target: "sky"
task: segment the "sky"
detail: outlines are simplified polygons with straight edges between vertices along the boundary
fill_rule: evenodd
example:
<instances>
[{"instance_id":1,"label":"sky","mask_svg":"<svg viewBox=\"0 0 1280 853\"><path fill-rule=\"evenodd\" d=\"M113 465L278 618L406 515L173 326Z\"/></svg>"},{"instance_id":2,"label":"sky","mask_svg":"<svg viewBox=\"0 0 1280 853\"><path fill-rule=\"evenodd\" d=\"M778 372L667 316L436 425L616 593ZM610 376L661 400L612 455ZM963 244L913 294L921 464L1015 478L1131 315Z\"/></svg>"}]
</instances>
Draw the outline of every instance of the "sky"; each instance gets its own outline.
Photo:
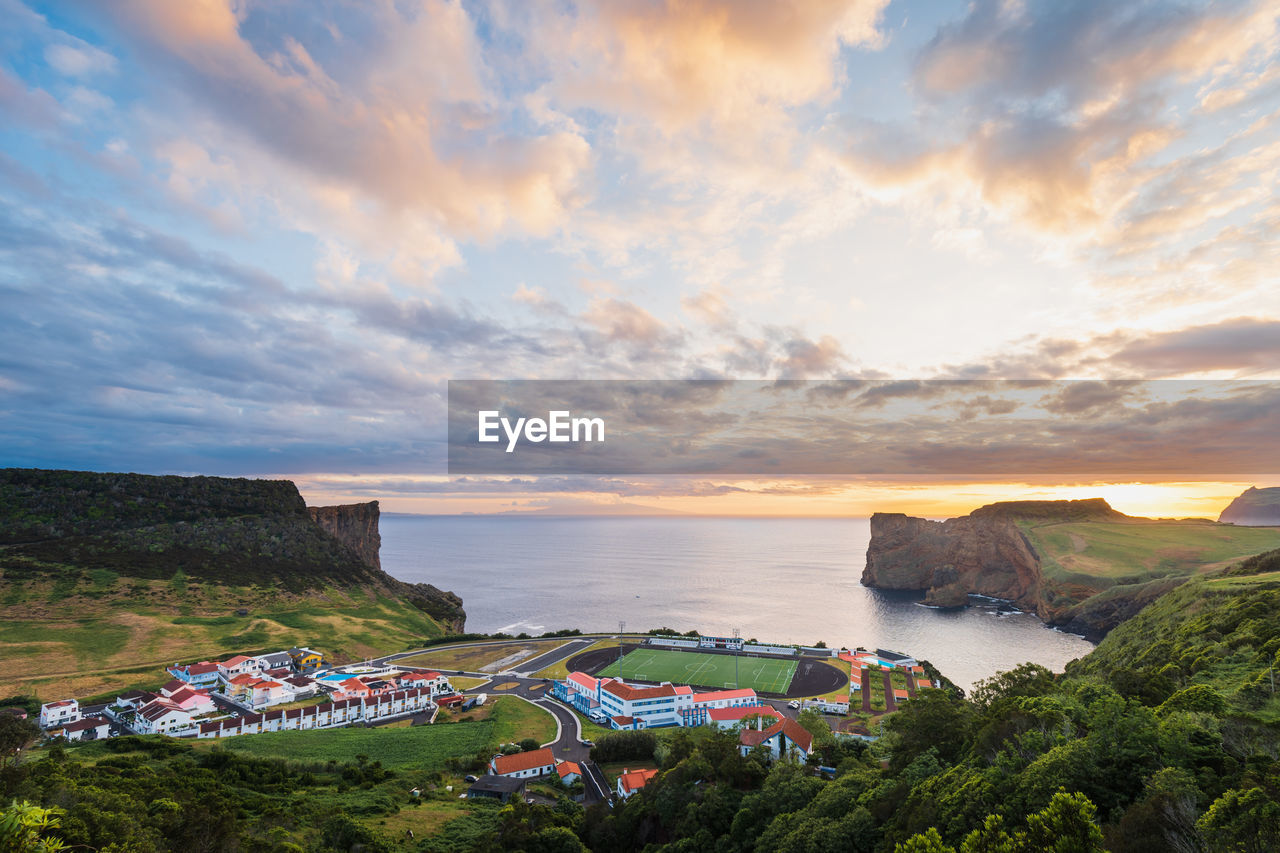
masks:
<instances>
[{"instance_id":1,"label":"sky","mask_svg":"<svg viewBox=\"0 0 1280 853\"><path fill-rule=\"evenodd\" d=\"M0 465L293 478L311 503L381 498L384 509L421 512L618 511L843 515L888 508L950 515L999 498L1104 496L1136 515L1213 515L1245 486L1280 484L1280 471L1188 477L1184 471L1079 483L1068 478L770 480L449 478L444 474L448 379L1280 379L1280 2L1046 2L651 0L647 2L218 0L0 1Z\"/></svg>"}]
</instances>

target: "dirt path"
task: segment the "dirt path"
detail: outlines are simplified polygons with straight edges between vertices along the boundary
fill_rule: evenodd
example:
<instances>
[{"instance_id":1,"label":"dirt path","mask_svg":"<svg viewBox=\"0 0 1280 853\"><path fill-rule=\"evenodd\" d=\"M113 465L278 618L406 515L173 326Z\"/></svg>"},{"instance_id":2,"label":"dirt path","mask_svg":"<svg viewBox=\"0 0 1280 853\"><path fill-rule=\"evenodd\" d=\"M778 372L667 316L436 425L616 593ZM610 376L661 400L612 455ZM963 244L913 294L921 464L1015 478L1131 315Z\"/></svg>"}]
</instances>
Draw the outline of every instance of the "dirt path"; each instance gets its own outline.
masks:
<instances>
[{"instance_id":1,"label":"dirt path","mask_svg":"<svg viewBox=\"0 0 1280 853\"><path fill-rule=\"evenodd\" d=\"M885 702L886 712L892 712L897 710L897 702L893 685L890 671L884 670L882 673L885 695Z\"/></svg>"}]
</instances>

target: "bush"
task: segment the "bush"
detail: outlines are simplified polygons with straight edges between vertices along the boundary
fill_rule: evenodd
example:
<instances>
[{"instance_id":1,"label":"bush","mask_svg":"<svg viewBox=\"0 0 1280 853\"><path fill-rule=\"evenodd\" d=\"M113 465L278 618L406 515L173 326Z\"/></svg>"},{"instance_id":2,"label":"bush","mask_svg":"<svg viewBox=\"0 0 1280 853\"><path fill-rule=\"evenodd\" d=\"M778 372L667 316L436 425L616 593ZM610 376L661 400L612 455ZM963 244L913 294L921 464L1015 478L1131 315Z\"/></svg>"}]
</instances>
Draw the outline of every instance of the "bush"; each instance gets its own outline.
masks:
<instances>
[{"instance_id":1,"label":"bush","mask_svg":"<svg viewBox=\"0 0 1280 853\"><path fill-rule=\"evenodd\" d=\"M599 762L611 762L635 760L648 760L653 758L657 743L656 738L652 733L645 731L620 731L602 737L591 750L591 760Z\"/></svg>"}]
</instances>

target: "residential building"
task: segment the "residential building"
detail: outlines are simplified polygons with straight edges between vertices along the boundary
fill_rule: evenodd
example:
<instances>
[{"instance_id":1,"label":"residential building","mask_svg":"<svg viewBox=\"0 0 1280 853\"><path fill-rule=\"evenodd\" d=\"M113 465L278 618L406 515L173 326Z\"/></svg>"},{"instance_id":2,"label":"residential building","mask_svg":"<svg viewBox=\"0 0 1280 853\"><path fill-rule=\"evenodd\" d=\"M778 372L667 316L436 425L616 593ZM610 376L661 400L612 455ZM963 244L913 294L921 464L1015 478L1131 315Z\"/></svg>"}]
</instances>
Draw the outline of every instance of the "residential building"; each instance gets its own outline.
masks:
<instances>
[{"instance_id":1,"label":"residential building","mask_svg":"<svg viewBox=\"0 0 1280 853\"><path fill-rule=\"evenodd\" d=\"M259 656L256 658L260 671L267 672L273 670L292 670L292 659L288 651L280 651Z\"/></svg>"},{"instance_id":2,"label":"residential building","mask_svg":"<svg viewBox=\"0 0 1280 853\"><path fill-rule=\"evenodd\" d=\"M108 737L110 725L110 721L102 717L87 717L78 721L69 723L63 727L63 736L69 741L100 739Z\"/></svg>"},{"instance_id":3,"label":"residential building","mask_svg":"<svg viewBox=\"0 0 1280 853\"><path fill-rule=\"evenodd\" d=\"M481 777L467 789L466 796L469 800L482 798L497 799L506 804L513 797L522 797L527 783L525 779L509 776L486 775Z\"/></svg>"},{"instance_id":4,"label":"residential building","mask_svg":"<svg viewBox=\"0 0 1280 853\"><path fill-rule=\"evenodd\" d=\"M192 727L192 715L168 699L158 698L140 708L135 716L134 727L143 734L168 734Z\"/></svg>"},{"instance_id":5,"label":"residential building","mask_svg":"<svg viewBox=\"0 0 1280 853\"><path fill-rule=\"evenodd\" d=\"M56 728L79 720L81 716L78 701L74 699L67 699L44 704L41 708L39 720L39 724L42 729Z\"/></svg>"},{"instance_id":6,"label":"residential building","mask_svg":"<svg viewBox=\"0 0 1280 853\"><path fill-rule=\"evenodd\" d=\"M187 687L183 688L167 696L169 700L186 712L194 716L212 713L217 710L217 706L207 691Z\"/></svg>"},{"instance_id":7,"label":"residential building","mask_svg":"<svg viewBox=\"0 0 1280 853\"><path fill-rule=\"evenodd\" d=\"M162 698L157 694L149 691L137 690L132 690L118 696L114 705L119 708L135 710L152 701L157 698Z\"/></svg>"},{"instance_id":8,"label":"residential building","mask_svg":"<svg viewBox=\"0 0 1280 853\"><path fill-rule=\"evenodd\" d=\"M306 676L298 675L291 675L280 680L295 700L309 698L316 695L320 692L320 688L314 680Z\"/></svg>"},{"instance_id":9,"label":"residential building","mask_svg":"<svg viewBox=\"0 0 1280 853\"><path fill-rule=\"evenodd\" d=\"M304 647L293 647L288 653L293 669L302 673L312 672L322 666L325 662L323 654Z\"/></svg>"},{"instance_id":10,"label":"residential building","mask_svg":"<svg viewBox=\"0 0 1280 853\"><path fill-rule=\"evenodd\" d=\"M746 757L755 747L763 747L768 750L773 761L785 757L793 757L801 761L807 757L812 748L813 735L795 721L785 717L771 726L741 731L739 737L739 753Z\"/></svg>"},{"instance_id":11,"label":"residential building","mask_svg":"<svg viewBox=\"0 0 1280 853\"><path fill-rule=\"evenodd\" d=\"M581 767L575 762L561 760L556 765L556 772L560 779L564 784L569 785L580 779L582 775Z\"/></svg>"},{"instance_id":12,"label":"residential building","mask_svg":"<svg viewBox=\"0 0 1280 853\"><path fill-rule=\"evenodd\" d=\"M254 708L264 707L289 701L293 697L282 682L258 679L249 685L247 704Z\"/></svg>"},{"instance_id":13,"label":"residential building","mask_svg":"<svg viewBox=\"0 0 1280 853\"><path fill-rule=\"evenodd\" d=\"M202 662L184 665L176 664L168 668L168 672L176 678L194 686L203 687L212 687L219 681L219 665L208 661Z\"/></svg>"},{"instance_id":14,"label":"residential building","mask_svg":"<svg viewBox=\"0 0 1280 853\"><path fill-rule=\"evenodd\" d=\"M555 761L552 751L548 746L537 750L509 755L497 755L491 761L490 766L493 774L500 776L509 776L519 778L534 778L555 773Z\"/></svg>"},{"instance_id":15,"label":"residential building","mask_svg":"<svg viewBox=\"0 0 1280 853\"><path fill-rule=\"evenodd\" d=\"M452 693L453 689L447 677L438 672L417 670L400 673L396 678L401 688L426 687L430 689L433 695L446 695Z\"/></svg>"},{"instance_id":16,"label":"residential building","mask_svg":"<svg viewBox=\"0 0 1280 853\"><path fill-rule=\"evenodd\" d=\"M246 674L256 674L263 668L258 658L241 655L237 655L217 663L219 677L225 682L236 676Z\"/></svg>"},{"instance_id":17,"label":"residential building","mask_svg":"<svg viewBox=\"0 0 1280 853\"><path fill-rule=\"evenodd\" d=\"M626 799L642 788L655 776L660 772L656 769L644 769L632 771L624 768L623 773L618 777L616 789L618 798Z\"/></svg>"},{"instance_id":18,"label":"residential building","mask_svg":"<svg viewBox=\"0 0 1280 853\"><path fill-rule=\"evenodd\" d=\"M779 720L783 716L769 706L740 706L736 707L711 709L708 713L708 723L722 729L730 729L736 726L743 726L755 722L756 718L760 718L767 725L771 725Z\"/></svg>"}]
</instances>

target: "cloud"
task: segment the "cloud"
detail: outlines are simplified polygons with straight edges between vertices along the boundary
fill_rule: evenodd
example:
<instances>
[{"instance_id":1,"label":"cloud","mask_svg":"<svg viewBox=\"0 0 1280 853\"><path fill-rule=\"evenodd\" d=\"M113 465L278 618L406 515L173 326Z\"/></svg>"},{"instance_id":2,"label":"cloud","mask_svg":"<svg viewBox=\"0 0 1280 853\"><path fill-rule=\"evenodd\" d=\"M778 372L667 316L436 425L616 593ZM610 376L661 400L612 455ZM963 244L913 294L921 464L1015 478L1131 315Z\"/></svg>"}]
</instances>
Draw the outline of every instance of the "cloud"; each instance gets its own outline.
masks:
<instances>
[{"instance_id":1,"label":"cloud","mask_svg":"<svg viewBox=\"0 0 1280 853\"><path fill-rule=\"evenodd\" d=\"M833 98L840 81L837 60L841 47L875 45L882 39L877 25L887 0L791 0L787 2L738 2L734 0L662 0L652 3L573 3L567 16L556 15L550 7L529 8L519 21L533 20L537 43L552 71L550 88L559 104L640 116L669 132L703 122L744 123L758 120L758 110Z\"/></svg>"},{"instance_id":2,"label":"cloud","mask_svg":"<svg viewBox=\"0 0 1280 853\"><path fill-rule=\"evenodd\" d=\"M75 44L59 43L49 45L44 52L45 59L51 66L64 75L72 76L99 75L113 72L116 67L115 57L108 53L84 43Z\"/></svg>"},{"instance_id":3,"label":"cloud","mask_svg":"<svg viewBox=\"0 0 1280 853\"><path fill-rule=\"evenodd\" d=\"M249 7L223 0L180 5L159 0L130 0L95 10L109 16L121 34L137 44L158 68L174 75L188 99L186 105L213 116L240 134L279 168L303 170L314 181L355 192L391 210L413 210L432 217L453 234L487 238L509 227L541 234L557 227L577 201L579 176L589 163L590 145L580 136L568 131L510 133L485 82L487 71L475 41L475 24L460 3L432 0L403 15L389 5L370 9L371 21L337 20L333 32L298 26L284 7ZM271 36L277 24L289 35Z\"/></svg>"}]
</instances>

